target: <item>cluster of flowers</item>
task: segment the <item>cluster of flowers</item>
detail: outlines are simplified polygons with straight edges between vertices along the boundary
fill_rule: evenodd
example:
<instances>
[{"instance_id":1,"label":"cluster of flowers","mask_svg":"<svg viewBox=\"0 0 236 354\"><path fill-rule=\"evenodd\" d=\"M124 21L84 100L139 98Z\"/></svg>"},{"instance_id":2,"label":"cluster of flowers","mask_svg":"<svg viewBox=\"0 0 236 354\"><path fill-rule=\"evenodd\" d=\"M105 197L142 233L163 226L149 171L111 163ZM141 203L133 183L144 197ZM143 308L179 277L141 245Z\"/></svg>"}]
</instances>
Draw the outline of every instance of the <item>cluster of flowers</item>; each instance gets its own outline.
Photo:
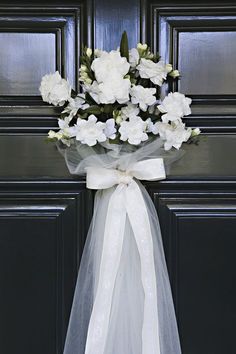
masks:
<instances>
[{"instance_id":1,"label":"cluster of flowers","mask_svg":"<svg viewBox=\"0 0 236 354\"><path fill-rule=\"evenodd\" d=\"M60 131L49 131L49 139L59 140L68 146L75 140L87 145L92 146L108 140L112 143L128 143L134 145L138 145L148 139L150 135L159 135L164 142L164 146L167 151L173 147L179 149L182 144L200 133L199 129L186 128L182 120L184 116L191 114L191 99L178 92L170 93L162 100L158 100L158 88L169 78L173 80L179 76L179 72L173 69L171 64L166 64L151 52L147 44L138 44L136 48L129 50L126 41L125 33L122 38L120 49L114 50L109 52L98 50L93 51L89 48L85 48L81 60L80 75L79 79L82 87L83 93L77 95L71 88L69 82L62 78L58 72L43 76L40 89L43 100L56 106L64 106L61 117L58 121Z\"/></svg>"}]
</instances>

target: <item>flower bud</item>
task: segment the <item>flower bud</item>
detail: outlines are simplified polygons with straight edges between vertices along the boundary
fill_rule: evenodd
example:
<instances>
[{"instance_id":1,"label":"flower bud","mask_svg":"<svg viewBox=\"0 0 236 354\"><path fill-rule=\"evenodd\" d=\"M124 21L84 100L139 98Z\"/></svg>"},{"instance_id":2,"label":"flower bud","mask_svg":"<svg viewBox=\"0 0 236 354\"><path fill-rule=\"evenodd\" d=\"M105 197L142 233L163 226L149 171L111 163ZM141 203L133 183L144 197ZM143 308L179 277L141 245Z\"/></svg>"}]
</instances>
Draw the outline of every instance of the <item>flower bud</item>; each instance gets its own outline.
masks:
<instances>
[{"instance_id":1,"label":"flower bud","mask_svg":"<svg viewBox=\"0 0 236 354\"><path fill-rule=\"evenodd\" d=\"M171 64L166 64L166 69L168 73L172 72L173 68Z\"/></svg>"},{"instance_id":2,"label":"flower bud","mask_svg":"<svg viewBox=\"0 0 236 354\"><path fill-rule=\"evenodd\" d=\"M198 136L201 132L199 128L196 128L192 130L191 135L193 137Z\"/></svg>"},{"instance_id":3,"label":"flower bud","mask_svg":"<svg viewBox=\"0 0 236 354\"><path fill-rule=\"evenodd\" d=\"M176 78L180 76L180 74L178 70L174 70L170 72L169 75L170 76L173 78Z\"/></svg>"},{"instance_id":4,"label":"flower bud","mask_svg":"<svg viewBox=\"0 0 236 354\"><path fill-rule=\"evenodd\" d=\"M146 49L148 48L147 44L138 43L137 48L138 49L142 51L148 50Z\"/></svg>"},{"instance_id":5,"label":"flower bud","mask_svg":"<svg viewBox=\"0 0 236 354\"><path fill-rule=\"evenodd\" d=\"M86 53L86 55L90 58L92 54L92 49L91 48L87 48Z\"/></svg>"}]
</instances>

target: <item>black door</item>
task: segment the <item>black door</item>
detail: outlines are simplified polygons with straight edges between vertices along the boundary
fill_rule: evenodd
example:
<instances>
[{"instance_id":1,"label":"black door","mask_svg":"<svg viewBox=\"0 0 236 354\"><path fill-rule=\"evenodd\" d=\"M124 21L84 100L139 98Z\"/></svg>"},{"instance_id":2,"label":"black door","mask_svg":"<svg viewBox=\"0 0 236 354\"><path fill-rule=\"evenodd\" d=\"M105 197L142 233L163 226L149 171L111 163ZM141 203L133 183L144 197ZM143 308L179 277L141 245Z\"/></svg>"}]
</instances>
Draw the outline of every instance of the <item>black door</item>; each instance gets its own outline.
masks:
<instances>
[{"instance_id":1,"label":"black door","mask_svg":"<svg viewBox=\"0 0 236 354\"><path fill-rule=\"evenodd\" d=\"M136 0L124 1L95 0L11 1L0 3L0 254L0 354L62 354L67 325L76 277L92 209L93 197L85 188L84 181L70 176L61 157L53 145L45 143L46 132L57 125L58 108L50 107L42 102L38 89L41 77L46 73L58 70L69 79L74 89L78 90L79 57L82 44L108 50L118 47L122 30L127 30L131 47L140 41L149 43L154 50L158 50L163 58L182 72L182 79L171 87L163 87L167 91L178 90L193 98L193 114L186 120L186 124L200 127L203 132L199 147L188 145L184 159L177 164L167 181L147 186L159 212L167 261L180 332L183 354L235 354L234 333L236 314L236 271L234 256L236 245L236 180L235 159L231 151L235 151L236 99L236 8L233 1L224 4L220 1Z\"/></svg>"}]
</instances>

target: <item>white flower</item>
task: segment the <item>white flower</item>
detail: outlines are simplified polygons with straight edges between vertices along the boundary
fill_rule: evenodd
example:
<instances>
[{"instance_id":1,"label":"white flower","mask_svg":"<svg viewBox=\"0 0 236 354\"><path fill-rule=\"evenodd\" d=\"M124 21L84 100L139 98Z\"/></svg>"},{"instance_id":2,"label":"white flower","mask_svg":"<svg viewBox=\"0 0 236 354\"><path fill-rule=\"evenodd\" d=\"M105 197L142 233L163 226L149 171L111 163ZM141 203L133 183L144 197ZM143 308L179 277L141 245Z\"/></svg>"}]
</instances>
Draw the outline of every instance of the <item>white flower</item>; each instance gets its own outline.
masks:
<instances>
[{"instance_id":1,"label":"white flower","mask_svg":"<svg viewBox=\"0 0 236 354\"><path fill-rule=\"evenodd\" d=\"M156 93L156 89L154 88L144 88L143 86L139 85L135 86L133 86L130 91L131 97L132 95L131 100L133 104L139 104L140 109L143 111L147 111L148 106L149 106L153 105L156 101L156 97L154 96Z\"/></svg>"},{"instance_id":2,"label":"white flower","mask_svg":"<svg viewBox=\"0 0 236 354\"><path fill-rule=\"evenodd\" d=\"M130 102L128 102L127 106L121 108L121 116L122 120L125 120L131 116L135 115L136 117L139 114L140 110L137 105L135 105Z\"/></svg>"},{"instance_id":3,"label":"white flower","mask_svg":"<svg viewBox=\"0 0 236 354\"><path fill-rule=\"evenodd\" d=\"M47 102L56 106L60 106L64 105L65 102L68 101L71 96L71 89L70 84L66 80L61 78L61 76L57 70L54 74L50 74L43 76L39 90L40 90L43 100L43 101Z\"/></svg>"},{"instance_id":4,"label":"white flower","mask_svg":"<svg viewBox=\"0 0 236 354\"><path fill-rule=\"evenodd\" d=\"M167 123L169 121L174 121L179 120L184 116L191 114L190 103L191 105L192 100L189 98L185 97L185 95L178 92L174 92L176 93L169 93L167 97L165 97L162 103L157 107L161 113L166 113L161 117L163 121L163 122Z\"/></svg>"},{"instance_id":5,"label":"white flower","mask_svg":"<svg viewBox=\"0 0 236 354\"><path fill-rule=\"evenodd\" d=\"M140 57L139 54L138 50L136 48L132 48L129 52L129 61L131 68L135 68L138 65Z\"/></svg>"},{"instance_id":6,"label":"white flower","mask_svg":"<svg viewBox=\"0 0 236 354\"><path fill-rule=\"evenodd\" d=\"M140 64L137 67L138 70L141 78L145 78L149 79L156 85L157 85L161 86L163 82L164 79L166 79L168 73L172 70L172 66L169 64L166 65L163 61L158 61L160 62L156 63L151 60L148 60L143 58L140 60Z\"/></svg>"},{"instance_id":7,"label":"white flower","mask_svg":"<svg viewBox=\"0 0 236 354\"><path fill-rule=\"evenodd\" d=\"M187 141L190 138L191 134L191 128L185 128L185 123L184 125L181 121L180 123L178 120L176 124L169 125L171 124L161 122L157 122L156 124L160 137L165 141L164 146L165 150L169 150L173 147L172 146L178 149L181 147L182 143Z\"/></svg>"},{"instance_id":8,"label":"white flower","mask_svg":"<svg viewBox=\"0 0 236 354\"><path fill-rule=\"evenodd\" d=\"M156 135L158 134L158 130L155 122L155 124L154 124L151 119L152 118L148 118L145 122L146 122L146 129L147 133L154 133L152 134Z\"/></svg>"},{"instance_id":9,"label":"white flower","mask_svg":"<svg viewBox=\"0 0 236 354\"><path fill-rule=\"evenodd\" d=\"M107 139L104 133L105 123L99 122L97 122L97 118L93 115L88 116L88 120L78 118L80 119L77 120L76 129L77 129L76 140L79 140L82 144L86 144L90 146L94 146L98 142L103 142Z\"/></svg>"},{"instance_id":10,"label":"white flower","mask_svg":"<svg viewBox=\"0 0 236 354\"><path fill-rule=\"evenodd\" d=\"M112 140L116 138L116 135L117 131L115 127L115 121L112 117L111 119L108 119L105 124L106 124L104 131L104 133L108 139L112 139Z\"/></svg>"},{"instance_id":11,"label":"white flower","mask_svg":"<svg viewBox=\"0 0 236 354\"><path fill-rule=\"evenodd\" d=\"M122 57L121 56L119 51L114 51L114 50L110 52L109 53L105 52L102 53L100 57L96 58L92 63L91 68L94 71L96 79L99 83L107 81L111 80L110 79L110 75L113 73L117 74L121 78L122 78L128 73L130 66L130 64L128 63L126 58Z\"/></svg>"},{"instance_id":12,"label":"white flower","mask_svg":"<svg viewBox=\"0 0 236 354\"><path fill-rule=\"evenodd\" d=\"M129 121L125 121L121 122L120 126L119 131L121 135L120 139L123 141L127 141L127 139L129 143L133 145L137 145L144 141L148 139L148 135L145 133L146 127L146 123L138 116L134 116L129 118Z\"/></svg>"},{"instance_id":13,"label":"white flower","mask_svg":"<svg viewBox=\"0 0 236 354\"><path fill-rule=\"evenodd\" d=\"M86 104L85 101L85 96L84 94L80 94L80 95L75 97L75 99L71 98L69 99L69 103L63 111L62 113L69 113L69 120L70 120L76 115L78 110L80 109L84 110L89 107L89 104Z\"/></svg>"},{"instance_id":14,"label":"white flower","mask_svg":"<svg viewBox=\"0 0 236 354\"><path fill-rule=\"evenodd\" d=\"M123 104L129 101L129 93L131 85L130 80L126 79L120 78L120 76L115 74L111 72L110 79L103 83L98 84L95 80L92 85L88 85L84 86L84 90L87 91L97 104L112 104L117 101L118 103Z\"/></svg>"},{"instance_id":15,"label":"white flower","mask_svg":"<svg viewBox=\"0 0 236 354\"><path fill-rule=\"evenodd\" d=\"M128 102L129 100L129 93L131 85L131 83L129 79L125 79L117 77L114 73L113 75L110 75L110 80L107 81L103 83L99 84L99 99L101 103L106 104L111 104L117 101L118 103L123 104Z\"/></svg>"}]
</instances>

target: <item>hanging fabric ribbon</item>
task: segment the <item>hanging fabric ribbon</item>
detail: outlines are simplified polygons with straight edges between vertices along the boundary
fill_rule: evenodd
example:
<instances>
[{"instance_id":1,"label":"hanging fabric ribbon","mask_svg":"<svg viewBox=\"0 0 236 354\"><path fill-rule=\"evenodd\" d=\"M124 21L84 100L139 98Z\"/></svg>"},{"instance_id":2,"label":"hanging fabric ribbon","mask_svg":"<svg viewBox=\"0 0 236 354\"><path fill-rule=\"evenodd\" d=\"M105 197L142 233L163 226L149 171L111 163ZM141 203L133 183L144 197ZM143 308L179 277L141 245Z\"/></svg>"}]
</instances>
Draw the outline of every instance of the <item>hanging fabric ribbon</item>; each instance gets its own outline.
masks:
<instances>
[{"instance_id":1,"label":"hanging fabric ribbon","mask_svg":"<svg viewBox=\"0 0 236 354\"><path fill-rule=\"evenodd\" d=\"M95 195L93 216L88 233L80 264L63 354L181 354L178 331L168 274L163 247L160 227L155 207L148 193L139 181L156 181L165 179L168 166L182 154L178 152L167 153L162 149L163 143L159 138L146 143L137 149L113 144L91 148L79 143L72 144L70 148L60 150L64 157L70 173L80 176L86 175L87 188L97 190Z\"/></svg>"},{"instance_id":2,"label":"hanging fabric ribbon","mask_svg":"<svg viewBox=\"0 0 236 354\"><path fill-rule=\"evenodd\" d=\"M162 158L146 160L134 163L125 172L115 169L95 168L91 167L87 168L87 188L94 189L105 189L113 186L118 185L110 199L105 224L104 240L99 275L98 285L88 330L85 354L103 354L105 350L106 341L109 329L109 321L111 310L113 293L116 279L121 257L126 219L128 217L133 231L135 240L140 257L141 267L141 278L144 291L144 308L142 332L142 354L161 354L159 337L158 320L156 279L153 249L153 245L148 213L146 207L141 191L137 183L133 178L144 180L160 180L166 178L163 160Z\"/></svg>"}]
</instances>

